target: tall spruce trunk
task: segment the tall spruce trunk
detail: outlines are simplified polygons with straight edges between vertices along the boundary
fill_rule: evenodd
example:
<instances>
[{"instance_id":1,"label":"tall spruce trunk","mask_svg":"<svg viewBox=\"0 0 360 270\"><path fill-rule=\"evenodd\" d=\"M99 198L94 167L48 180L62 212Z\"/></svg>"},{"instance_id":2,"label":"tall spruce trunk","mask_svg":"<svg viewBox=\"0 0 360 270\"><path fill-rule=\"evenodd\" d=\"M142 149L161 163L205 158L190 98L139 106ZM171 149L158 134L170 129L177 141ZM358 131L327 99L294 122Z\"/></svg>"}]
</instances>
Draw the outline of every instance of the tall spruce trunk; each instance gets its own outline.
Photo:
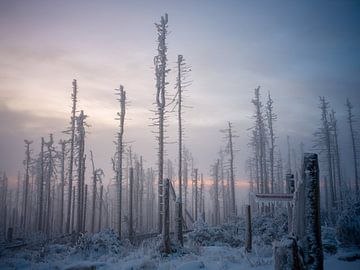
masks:
<instances>
[{"instance_id":1,"label":"tall spruce trunk","mask_svg":"<svg viewBox=\"0 0 360 270\"><path fill-rule=\"evenodd\" d=\"M220 214L219 197L219 190L218 186L219 182L219 160L216 161L214 168L214 221L215 225L219 225L220 223Z\"/></svg>"},{"instance_id":2,"label":"tall spruce trunk","mask_svg":"<svg viewBox=\"0 0 360 270\"><path fill-rule=\"evenodd\" d=\"M160 234L162 232L163 220L163 203L163 182L164 160L164 125L166 101L166 74L168 71L166 66L167 62L167 54L166 56L167 49L166 42L167 30L168 16L166 13L164 17L163 15L159 24L155 24L157 29L158 35L158 55L154 58L156 81L156 99L158 119L158 125L159 129L158 136L158 185L159 189L158 200L158 230Z\"/></svg>"},{"instance_id":3,"label":"tall spruce trunk","mask_svg":"<svg viewBox=\"0 0 360 270\"><path fill-rule=\"evenodd\" d=\"M42 231L43 227L43 192L44 174L44 139L42 136L41 140L41 144L40 161L40 172L39 187L40 191L39 200L39 205L38 226L38 231Z\"/></svg>"},{"instance_id":4,"label":"tall spruce trunk","mask_svg":"<svg viewBox=\"0 0 360 270\"><path fill-rule=\"evenodd\" d=\"M60 234L64 233L63 232L64 218L64 197L65 179L65 155L66 145L66 141L61 140L60 142L61 148L61 181L60 186L61 184L60 195Z\"/></svg>"},{"instance_id":5,"label":"tall spruce trunk","mask_svg":"<svg viewBox=\"0 0 360 270\"><path fill-rule=\"evenodd\" d=\"M231 215L234 216L236 215L235 193L234 165L233 143L232 125L229 121L228 123L228 133L229 145L230 161L229 159L230 167L230 174L231 194Z\"/></svg>"},{"instance_id":6,"label":"tall spruce trunk","mask_svg":"<svg viewBox=\"0 0 360 270\"><path fill-rule=\"evenodd\" d=\"M26 231L27 225L27 216L28 202L29 184L29 170L31 157L30 156L30 144L33 142L25 140L26 148L26 152L25 171L25 189L23 203L24 207L23 220L23 227L24 231ZM18 207L18 205L15 206Z\"/></svg>"},{"instance_id":7,"label":"tall spruce trunk","mask_svg":"<svg viewBox=\"0 0 360 270\"><path fill-rule=\"evenodd\" d=\"M118 136L117 141L117 173L118 197L118 233L119 239L121 239L122 221L122 182L123 176L122 172L123 168L123 142L124 128L124 124L126 109L125 105L126 101L126 93L123 89L123 85L120 85L119 91L120 92L116 94L119 95L120 112L118 112L119 128Z\"/></svg>"},{"instance_id":8,"label":"tall spruce trunk","mask_svg":"<svg viewBox=\"0 0 360 270\"><path fill-rule=\"evenodd\" d=\"M101 185L100 188L100 196L99 207L99 211L98 228L98 232L100 232L102 228L102 216L103 200L103 185Z\"/></svg>"},{"instance_id":9,"label":"tall spruce trunk","mask_svg":"<svg viewBox=\"0 0 360 270\"><path fill-rule=\"evenodd\" d=\"M332 158L331 136L331 133L328 118L328 104L325 99L324 97L320 97L320 107L322 111L322 127L324 134L325 144L326 150L326 154L328 174L328 178L329 182L328 181L329 191L329 201L331 209L330 208L331 213L333 212L333 208L336 206L335 202L334 183L333 179Z\"/></svg>"},{"instance_id":10,"label":"tall spruce trunk","mask_svg":"<svg viewBox=\"0 0 360 270\"><path fill-rule=\"evenodd\" d=\"M350 130L350 134L352 143L353 161L354 163L355 183L355 189L357 198L359 198L360 194L359 193L359 183L358 166L357 147L355 137L355 133L353 125L354 120L354 116L352 113L352 109L353 107L348 98L346 104L348 111L348 121Z\"/></svg>"},{"instance_id":11,"label":"tall spruce trunk","mask_svg":"<svg viewBox=\"0 0 360 270\"><path fill-rule=\"evenodd\" d=\"M133 169L131 166L130 170L129 183L129 221L128 223L129 227L128 229L130 242L133 242L134 233L133 224L133 184L134 176Z\"/></svg>"},{"instance_id":12,"label":"tall spruce trunk","mask_svg":"<svg viewBox=\"0 0 360 270\"><path fill-rule=\"evenodd\" d=\"M71 132L70 145L70 149L69 170L69 175L68 196L67 214L66 227L66 233L70 233L71 212L72 206L71 208L72 198L72 192L73 186L72 188L73 178L73 171L74 157L75 135L75 125L76 115L77 93L77 81L74 79L72 83L73 88L72 99L73 104L72 105L71 123L71 127L70 132Z\"/></svg>"},{"instance_id":13,"label":"tall spruce trunk","mask_svg":"<svg viewBox=\"0 0 360 270\"><path fill-rule=\"evenodd\" d=\"M182 55L178 55L178 63L177 61L178 69L177 85L178 91L178 177L179 185L178 208L178 215L177 219L178 233L177 238L181 246L182 244L183 246L182 219L183 215L182 206L182 161L183 163L182 156L182 101L182 74L181 70L183 60L183 56Z\"/></svg>"}]
</instances>

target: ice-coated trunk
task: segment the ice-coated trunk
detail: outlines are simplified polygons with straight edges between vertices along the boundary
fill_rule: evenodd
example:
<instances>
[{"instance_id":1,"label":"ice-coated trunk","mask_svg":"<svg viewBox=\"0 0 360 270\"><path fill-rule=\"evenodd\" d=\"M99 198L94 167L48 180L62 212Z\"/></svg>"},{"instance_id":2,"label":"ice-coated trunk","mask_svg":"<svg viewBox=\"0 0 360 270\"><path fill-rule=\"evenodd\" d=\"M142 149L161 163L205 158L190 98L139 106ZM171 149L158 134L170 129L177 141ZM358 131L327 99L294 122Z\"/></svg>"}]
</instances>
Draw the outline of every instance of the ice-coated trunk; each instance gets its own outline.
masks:
<instances>
[{"instance_id":1,"label":"ice-coated trunk","mask_svg":"<svg viewBox=\"0 0 360 270\"><path fill-rule=\"evenodd\" d=\"M43 192L44 174L44 139L42 136L41 140L41 144L40 161L40 171L39 188L40 192L39 199L39 205L38 210L39 208L38 223L38 231L42 231L43 227Z\"/></svg>"},{"instance_id":2,"label":"ice-coated trunk","mask_svg":"<svg viewBox=\"0 0 360 270\"><path fill-rule=\"evenodd\" d=\"M122 223L122 186L123 172L122 174L123 168L123 146L124 124L126 109L125 105L126 101L126 93L124 90L122 85L120 85L118 94L116 93L119 97L120 112L118 112L119 128L117 139L117 155L116 174L117 186L118 186L117 190L118 194L117 198L118 216L118 233L119 239L121 239Z\"/></svg>"},{"instance_id":3,"label":"ice-coated trunk","mask_svg":"<svg viewBox=\"0 0 360 270\"><path fill-rule=\"evenodd\" d=\"M164 215L163 242L163 252L168 254L171 253L170 236L170 214L169 203L170 185L170 181L169 179L165 179L164 184Z\"/></svg>"},{"instance_id":4,"label":"ice-coated trunk","mask_svg":"<svg viewBox=\"0 0 360 270\"><path fill-rule=\"evenodd\" d=\"M182 102L182 68L183 56L178 54L178 60L177 64L178 70L177 84L178 92L178 177L179 193L177 203L177 222L178 232L177 237L180 245L183 245L182 220L182 192L182 151L183 151L182 146Z\"/></svg>"},{"instance_id":5,"label":"ice-coated trunk","mask_svg":"<svg viewBox=\"0 0 360 270\"><path fill-rule=\"evenodd\" d=\"M71 212L72 206L71 208L72 198L72 194L73 170L74 156L75 136L75 125L76 115L77 93L77 81L73 80L72 84L73 88L72 99L73 102L72 107L71 124L71 128L70 133L71 131L70 146L70 151L69 168L69 172L68 199L67 212L66 229L66 233L70 233Z\"/></svg>"},{"instance_id":6,"label":"ice-coated trunk","mask_svg":"<svg viewBox=\"0 0 360 270\"><path fill-rule=\"evenodd\" d=\"M26 151L25 170L25 189L23 203L24 207L22 208L24 209L23 216L23 228L26 232L27 222L27 216L28 202L29 184L29 170L31 157L30 156L30 144L33 142L25 140L26 147ZM18 205L15 206L18 207Z\"/></svg>"},{"instance_id":7,"label":"ice-coated trunk","mask_svg":"<svg viewBox=\"0 0 360 270\"><path fill-rule=\"evenodd\" d=\"M318 158L317 154L309 153L305 153L304 156L304 173L303 171L305 186L305 190L306 210L305 214L306 224L306 237L305 258L305 262L307 265L309 270L323 270L323 256L321 236L320 207L319 173Z\"/></svg>"},{"instance_id":8,"label":"ice-coated trunk","mask_svg":"<svg viewBox=\"0 0 360 270\"><path fill-rule=\"evenodd\" d=\"M66 142L64 141L60 141L61 147L61 173L60 193L60 228L59 230L61 235L63 233L64 217L64 196L65 178L65 156Z\"/></svg>"},{"instance_id":9,"label":"ice-coated trunk","mask_svg":"<svg viewBox=\"0 0 360 270\"><path fill-rule=\"evenodd\" d=\"M100 188L100 194L99 211L98 228L98 232L100 232L102 228L102 216L103 200L103 185L101 185Z\"/></svg>"},{"instance_id":10,"label":"ice-coated trunk","mask_svg":"<svg viewBox=\"0 0 360 270\"><path fill-rule=\"evenodd\" d=\"M158 55L154 58L156 81L156 101L158 118L158 122L157 124L159 128L158 135L158 202L158 230L160 234L163 226L163 203L163 182L164 160L164 127L166 100L166 75L168 71L166 66L167 62L167 54L166 56L167 48L166 43L167 29L168 17L166 13L164 17L163 15L159 24L155 24L157 29L158 35Z\"/></svg>"},{"instance_id":11,"label":"ice-coated trunk","mask_svg":"<svg viewBox=\"0 0 360 270\"><path fill-rule=\"evenodd\" d=\"M356 195L359 199L360 194L359 193L359 186L358 167L358 163L357 150L353 124L354 120L354 116L352 113L352 109L353 107L348 98L346 104L348 111L348 120L350 131L350 133L352 144L353 159L354 165L355 183L355 187Z\"/></svg>"},{"instance_id":12,"label":"ice-coated trunk","mask_svg":"<svg viewBox=\"0 0 360 270\"><path fill-rule=\"evenodd\" d=\"M219 194L219 160L216 161L214 168L214 221L215 225L219 225L220 223L220 213Z\"/></svg>"},{"instance_id":13,"label":"ice-coated trunk","mask_svg":"<svg viewBox=\"0 0 360 270\"><path fill-rule=\"evenodd\" d=\"M229 159L230 167L230 182L231 186L230 190L231 192L230 196L231 202L231 215L234 216L236 215L235 190L234 162L233 145L233 144L232 124L229 122L228 122L228 133L229 145L230 161Z\"/></svg>"},{"instance_id":14,"label":"ice-coated trunk","mask_svg":"<svg viewBox=\"0 0 360 270\"><path fill-rule=\"evenodd\" d=\"M133 173L133 169L131 166L130 170L129 183L129 221L128 223L129 227L128 229L130 242L134 241L133 240L134 235L133 222L133 183L134 177Z\"/></svg>"}]
</instances>

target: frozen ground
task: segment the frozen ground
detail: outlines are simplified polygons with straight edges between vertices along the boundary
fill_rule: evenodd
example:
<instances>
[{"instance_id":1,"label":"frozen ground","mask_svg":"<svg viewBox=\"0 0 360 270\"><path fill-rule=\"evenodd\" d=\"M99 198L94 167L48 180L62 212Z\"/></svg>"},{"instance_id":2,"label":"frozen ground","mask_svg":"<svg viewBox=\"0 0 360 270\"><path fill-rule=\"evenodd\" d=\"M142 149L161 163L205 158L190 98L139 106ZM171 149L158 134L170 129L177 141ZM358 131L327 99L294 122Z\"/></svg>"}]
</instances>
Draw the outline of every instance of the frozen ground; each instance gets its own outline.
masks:
<instances>
[{"instance_id":1,"label":"frozen ground","mask_svg":"<svg viewBox=\"0 0 360 270\"><path fill-rule=\"evenodd\" d=\"M184 270L203 269L245 269L269 270L273 269L272 248L272 240L281 238L285 233L286 224L283 217L263 219L253 221L254 232L252 253L245 253L243 245L244 231L240 228L244 228L243 220L238 220L236 224L229 224L216 227L210 227L202 223L196 224L195 230L186 235L185 248L173 247L176 252L168 256L162 256L159 250L161 239L155 238L144 241L141 245L133 246L127 241L118 241L115 232L108 230L92 235L84 235L77 240L70 236L54 239L47 241L42 235L34 235L26 240L27 245L14 249L1 249L0 258L0 269L96 269L127 269L131 270L142 269L180 269ZM342 269L351 270L360 269L360 249L355 247L349 248L341 247L335 238L335 232L333 228L323 227L323 241L325 253L325 269L329 270Z\"/></svg>"}]
</instances>

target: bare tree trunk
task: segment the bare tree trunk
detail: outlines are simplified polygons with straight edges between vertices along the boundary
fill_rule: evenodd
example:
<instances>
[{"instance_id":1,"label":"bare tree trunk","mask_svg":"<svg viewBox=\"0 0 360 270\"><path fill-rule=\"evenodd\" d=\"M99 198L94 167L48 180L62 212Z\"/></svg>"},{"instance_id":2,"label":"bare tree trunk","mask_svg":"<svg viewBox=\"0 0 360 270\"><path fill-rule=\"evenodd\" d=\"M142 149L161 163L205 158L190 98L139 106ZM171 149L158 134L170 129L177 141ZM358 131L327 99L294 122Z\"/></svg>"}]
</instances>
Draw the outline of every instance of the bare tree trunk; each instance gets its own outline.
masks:
<instances>
[{"instance_id":1,"label":"bare tree trunk","mask_svg":"<svg viewBox=\"0 0 360 270\"><path fill-rule=\"evenodd\" d=\"M346 104L348 111L348 121L350 130L350 134L352 143L353 157L354 163L355 183L355 187L356 195L359 199L359 185L358 166L358 161L356 144L355 137L355 132L353 126L354 119L354 115L352 113L352 109L353 107L348 98Z\"/></svg>"},{"instance_id":2,"label":"bare tree trunk","mask_svg":"<svg viewBox=\"0 0 360 270\"><path fill-rule=\"evenodd\" d=\"M336 170L337 174L338 182L339 200L340 199L339 203L340 209L341 210L343 206L343 192L342 179L341 170L340 153L338 141L338 136L337 121L335 117L335 111L332 111L331 116L330 114L332 126L334 134L334 141Z\"/></svg>"},{"instance_id":3,"label":"bare tree trunk","mask_svg":"<svg viewBox=\"0 0 360 270\"><path fill-rule=\"evenodd\" d=\"M73 186L72 197L72 205L71 220L71 232L75 231L74 230L74 224L75 220L74 222L75 216L75 195L76 193L75 186Z\"/></svg>"},{"instance_id":4,"label":"bare tree trunk","mask_svg":"<svg viewBox=\"0 0 360 270\"><path fill-rule=\"evenodd\" d=\"M230 161L229 159L230 165L230 174L231 194L231 212L232 216L235 216L236 215L235 192L234 165L233 143L232 125L229 121L228 124L228 135L229 145Z\"/></svg>"},{"instance_id":5,"label":"bare tree trunk","mask_svg":"<svg viewBox=\"0 0 360 270\"><path fill-rule=\"evenodd\" d=\"M42 136L41 140L41 144L40 161L40 169L41 171L39 187L40 189L39 206L39 210L38 229L40 231L42 231L43 227L42 225L43 223L43 192L44 174L44 139Z\"/></svg>"},{"instance_id":6,"label":"bare tree trunk","mask_svg":"<svg viewBox=\"0 0 360 270\"><path fill-rule=\"evenodd\" d=\"M270 147L269 151L270 159L270 177L271 183L270 188L271 186L270 192L274 194L274 184L275 180L274 173L274 159L275 139L273 123L276 119L276 116L273 111L273 101L271 97L269 91L268 95L267 110L267 115L268 125L270 136Z\"/></svg>"},{"instance_id":7,"label":"bare tree trunk","mask_svg":"<svg viewBox=\"0 0 360 270\"><path fill-rule=\"evenodd\" d=\"M131 166L130 170L129 187L129 220L128 225L129 223L129 230L128 228L130 242L133 242L134 233L133 224L133 183L134 177L133 173L133 169Z\"/></svg>"},{"instance_id":8,"label":"bare tree trunk","mask_svg":"<svg viewBox=\"0 0 360 270\"><path fill-rule=\"evenodd\" d=\"M87 214L86 216L87 202L88 186L86 183L85 188L84 202L83 215L83 225L82 232L85 232L86 231L85 227L86 229L86 218Z\"/></svg>"},{"instance_id":9,"label":"bare tree trunk","mask_svg":"<svg viewBox=\"0 0 360 270\"><path fill-rule=\"evenodd\" d=\"M170 183L170 181L169 179L165 179L164 188L164 219L163 238L163 252L168 254L171 253L170 236L170 222L169 218L170 214L169 203Z\"/></svg>"},{"instance_id":10,"label":"bare tree trunk","mask_svg":"<svg viewBox=\"0 0 360 270\"><path fill-rule=\"evenodd\" d=\"M93 186L92 203L92 209L91 226L91 232L94 233L95 231L95 222L96 206L96 202L97 184L97 177L96 175L92 151L90 151L92 165L93 171Z\"/></svg>"},{"instance_id":11,"label":"bare tree trunk","mask_svg":"<svg viewBox=\"0 0 360 270\"><path fill-rule=\"evenodd\" d=\"M168 16L166 13L164 17L163 15L159 24L155 24L157 29L158 35L158 55L154 58L156 81L156 86L157 90L156 99L157 108L159 133L158 134L158 171L159 197L158 201L159 205L158 228L159 233L162 233L163 219L163 180L164 158L164 121L166 102L166 75L168 71L166 66L167 60L167 54L166 56L167 49L166 42L167 30Z\"/></svg>"},{"instance_id":12,"label":"bare tree trunk","mask_svg":"<svg viewBox=\"0 0 360 270\"><path fill-rule=\"evenodd\" d=\"M64 218L64 196L65 178L65 155L66 145L66 141L61 140L60 142L61 148L61 189L60 200L61 198L60 205L60 234L64 233L63 232Z\"/></svg>"},{"instance_id":13,"label":"bare tree trunk","mask_svg":"<svg viewBox=\"0 0 360 270\"><path fill-rule=\"evenodd\" d=\"M25 171L25 190L23 203L24 207L23 222L23 228L26 233L27 221L27 214L28 202L29 184L29 167L31 159L30 156L30 144L33 142L25 140L26 148L26 152ZM18 205L15 206L18 207Z\"/></svg>"},{"instance_id":14,"label":"bare tree trunk","mask_svg":"<svg viewBox=\"0 0 360 270\"><path fill-rule=\"evenodd\" d=\"M73 80L72 84L73 88L72 99L73 104L72 105L71 126L70 133L71 131L70 146L70 150L69 171L69 176L68 195L68 200L66 228L66 233L69 233L70 231L71 212L72 192L73 170L74 151L75 135L76 104L77 102L77 81Z\"/></svg>"},{"instance_id":15,"label":"bare tree trunk","mask_svg":"<svg viewBox=\"0 0 360 270\"><path fill-rule=\"evenodd\" d=\"M179 242L182 247L183 243L182 222L183 213L182 215L182 161L183 163L182 156L182 132L183 134L182 127L182 77L183 77L182 73L183 57L182 55L178 55L178 63L177 61L178 69L177 85L178 101L178 172L179 190L179 194L177 203L178 207L178 214L177 218L178 224L177 223L178 229L178 233L177 237Z\"/></svg>"},{"instance_id":16,"label":"bare tree trunk","mask_svg":"<svg viewBox=\"0 0 360 270\"><path fill-rule=\"evenodd\" d=\"M144 178L143 163L142 156L140 156L140 160L139 175L139 185L140 183L139 190L139 230L142 231L143 229L143 198L144 182Z\"/></svg>"},{"instance_id":17,"label":"bare tree trunk","mask_svg":"<svg viewBox=\"0 0 360 270\"><path fill-rule=\"evenodd\" d=\"M52 150L53 140L53 136L54 135L50 134L50 139L48 143L47 142L48 152L48 172L46 185L47 193L47 202L46 221L46 225L45 230L46 228L46 233L49 237L50 233L50 229L51 213L51 180L53 172L53 159L52 155L53 149Z\"/></svg>"},{"instance_id":18,"label":"bare tree trunk","mask_svg":"<svg viewBox=\"0 0 360 270\"><path fill-rule=\"evenodd\" d=\"M100 188L100 196L99 209L99 213L98 228L98 232L100 232L102 228L102 223L101 225L102 219L102 211L103 205L102 207L103 201L103 185L101 185Z\"/></svg>"},{"instance_id":19,"label":"bare tree trunk","mask_svg":"<svg viewBox=\"0 0 360 270\"><path fill-rule=\"evenodd\" d=\"M305 250L305 262L310 270L323 270L323 256L321 236L320 208L319 172L318 159L317 154L312 154L306 153L304 156L304 177L306 189L306 222L306 236L307 242Z\"/></svg>"},{"instance_id":20,"label":"bare tree trunk","mask_svg":"<svg viewBox=\"0 0 360 270\"><path fill-rule=\"evenodd\" d=\"M195 221L197 221L198 217L198 169L195 169L194 172L194 214L195 212L194 216Z\"/></svg>"},{"instance_id":21,"label":"bare tree trunk","mask_svg":"<svg viewBox=\"0 0 360 270\"><path fill-rule=\"evenodd\" d=\"M324 141L326 149L328 169L329 188L330 194L330 199L331 213L335 205L335 199L333 179L332 161L331 140L330 129L328 119L328 104L325 99L324 97L320 97L320 103L321 101L320 107L322 111L322 125L323 133L325 141Z\"/></svg>"},{"instance_id":22,"label":"bare tree trunk","mask_svg":"<svg viewBox=\"0 0 360 270\"><path fill-rule=\"evenodd\" d=\"M216 161L214 168L214 207L214 223L215 225L219 225L220 223L220 216L219 197L219 191L218 187L219 179L219 160Z\"/></svg>"},{"instance_id":23,"label":"bare tree trunk","mask_svg":"<svg viewBox=\"0 0 360 270\"><path fill-rule=\"evenodd\" d=\"M122 181L123 177L122 173L123 167L122 160L123 162L123 140L124 128L124 124L126 109L125 105L126 101L126 93L123 89L123 85L120 85L119 92L116 94L119 95L120 112L117 113L119 122L119 129L117 141L117 169L116 167L117 172L116 177L117 175L118 195L118 233L119 239L121 239L122 221Z\"/></svg>"}]
</instances>

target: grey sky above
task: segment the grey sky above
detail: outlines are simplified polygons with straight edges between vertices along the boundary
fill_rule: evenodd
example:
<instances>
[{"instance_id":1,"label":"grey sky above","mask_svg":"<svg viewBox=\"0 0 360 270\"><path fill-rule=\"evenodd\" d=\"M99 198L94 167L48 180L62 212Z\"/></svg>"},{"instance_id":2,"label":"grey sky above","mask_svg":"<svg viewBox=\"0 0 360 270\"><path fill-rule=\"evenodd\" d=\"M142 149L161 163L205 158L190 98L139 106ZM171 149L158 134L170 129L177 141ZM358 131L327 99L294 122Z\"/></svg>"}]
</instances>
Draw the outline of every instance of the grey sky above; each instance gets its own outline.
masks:
<instances>
[{"instance_id":1,"label":"grey sky above","mask_svg":"<svg viewBox=\"0 0 360 270\"><path fill-rule=\"evenodd\" d=\"M251 103L254 88L260 84L264 101L269 90L272 94L278 119L276 124L279 145L284 155L286 138L289 134L296 150L301 140L308 150L312 147L312 135L319 123L318 96L326 96L337 113L341 129L341 144L345 161L350 146L345 119L345 98L349 97L355 107L355 113L360 119L360 3L355 1L113 1L0 1L0 164L0 170L5 170L13 180L18 170L22 170L25 138L36 141L33 146L38 151L40 138L54 132L56 141L65 136L61 133L69 123L71 82L76 77L79 85L79 106L88 116L89 129L87 150L94 150L96 166L105 168L107 179L112 177L110 159L114 151L113 143L117 124L114 120L118 107L113 90L123 83L129 100L125 136L137 153L143 154L148 166L154 166L156 162L154 128L150 128L155 90L153 58L156 53L156 33L154 24L166 11L169 15L169 34L168 43L170 73L168 90L169 94L174 94L176 55L182 53L192 69L190 79L194 83L188 88L186 104L190 106L185 115L186 144L195 157L196 164L207 176L220 148L225 143L219 130L225 128L228 121L232 121L238 137L235 142L237 150L237 178L246 181L245 161L250 152L247 145L252 121L253 107ZM169 142L176 142L176 129L175 114L169 120ZM169 159L176 160L176 143L167 146Z\"/></svg>"}]
</instances>

